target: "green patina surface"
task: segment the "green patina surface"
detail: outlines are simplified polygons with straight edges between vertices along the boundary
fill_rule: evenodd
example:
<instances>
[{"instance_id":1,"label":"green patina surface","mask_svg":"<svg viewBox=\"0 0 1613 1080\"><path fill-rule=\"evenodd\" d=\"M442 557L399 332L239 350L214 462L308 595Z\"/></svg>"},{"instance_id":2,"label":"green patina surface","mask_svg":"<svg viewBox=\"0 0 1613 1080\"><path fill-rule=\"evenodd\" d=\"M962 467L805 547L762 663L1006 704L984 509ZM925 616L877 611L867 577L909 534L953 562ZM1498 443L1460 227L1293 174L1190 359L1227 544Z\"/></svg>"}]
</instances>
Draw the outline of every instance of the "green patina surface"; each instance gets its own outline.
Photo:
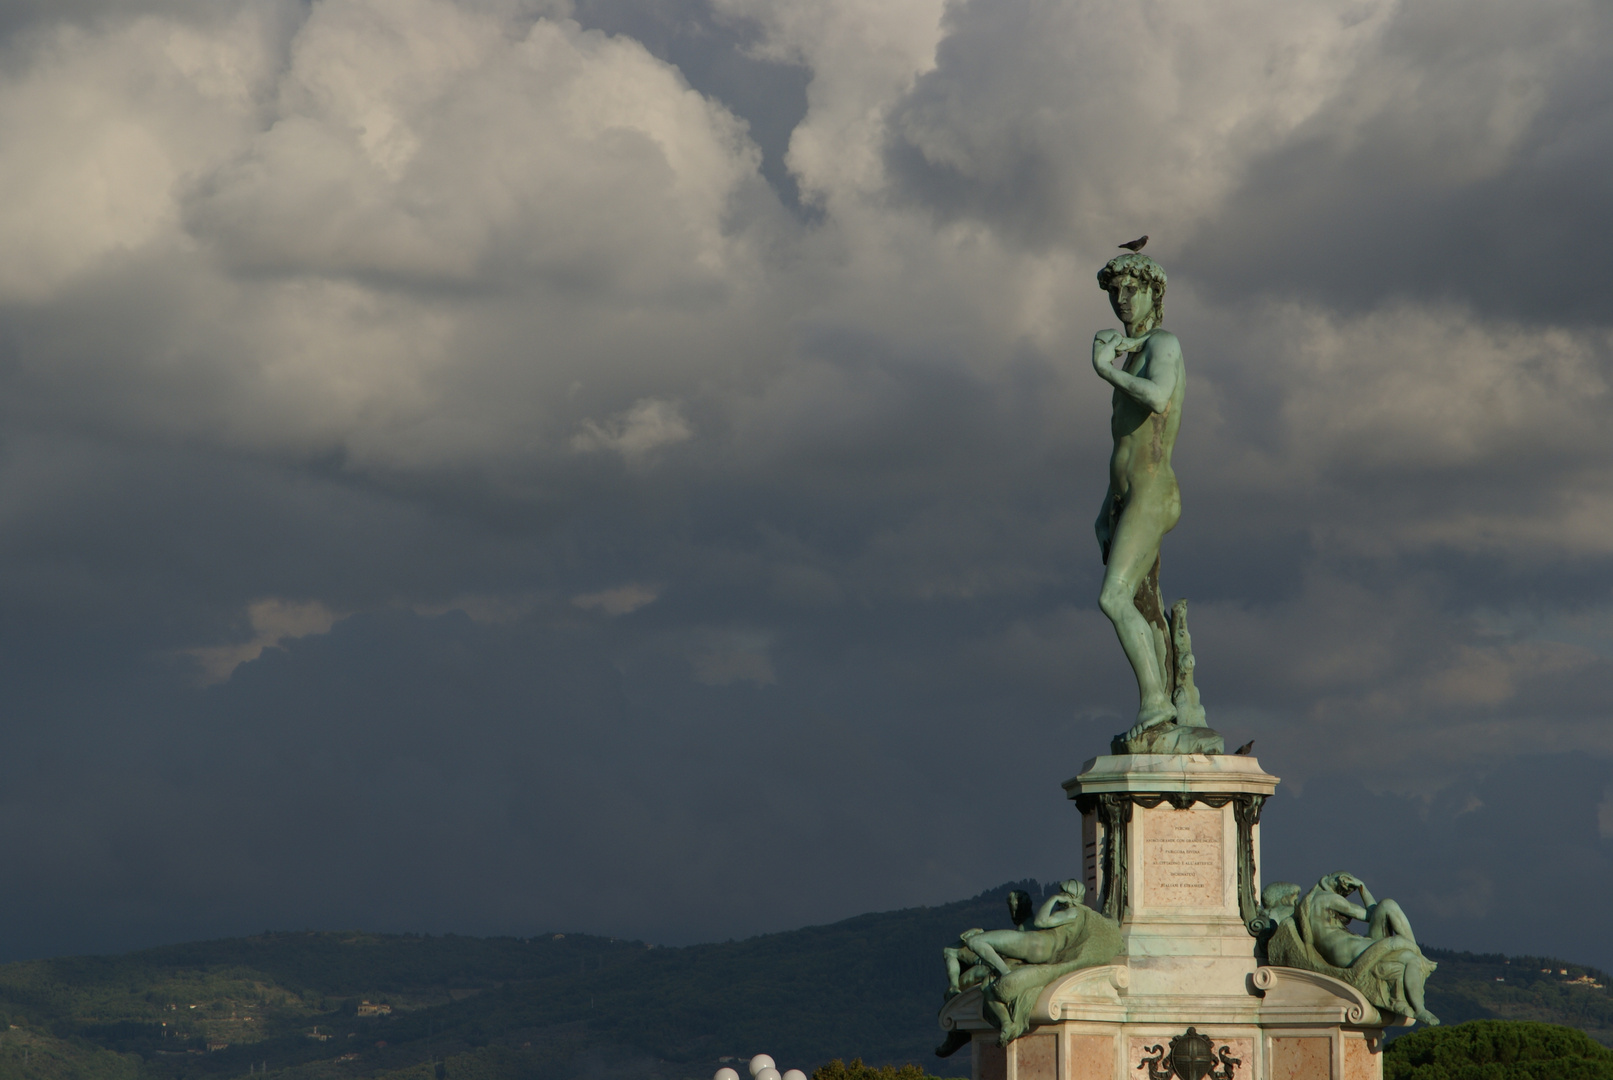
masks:
<instances>
[{"instance_id":1,"label":"green patina surface","mask_svg":"<svg viewBox=\"0 0 1613 1080\"><path fill-rule=\"evenodd\" d=\"M948 997L977 982L983 985L983 1016L999 1030L999 1041L1005 1045L1028 1030L1031 1010L1042 989L1052 980L1073 971L1110 962L1124 947L1118 923L1084 905L1085 885L1070 878L1045 900L1027 927L1021 917L1029 894L1011 893L1009 902L1011 916L1021 928L986 931L979 929L964 930L958 945L944 950L949 976ZM936 1052L947 1057L967 1043L967 1037L955 1032ZM974 965L959 976L959 957Z\"/></svg>"},{"instance_id":2,"label":"green patina surface","mask_svg":"<svg viewBox=\"0 0 1613 1080\"><path fill-rule=\"evenodd\" d=\"M1096 522L1097 537L1106 569L1098 604L1113 623L1140 690L1136 723L1114 742L1114 753L1224 753L1224 739L1207 725L1192 678L1193 662L1185 618L1185 601L1179 601L1167 622L1157 580L1162 537L1176 525L1181 513L1180 490L1171 464L1185 397L1186 375L1180 343L1161 323L1167 280L1164 270L1149 256L1129 252L1110 261L1097 276L1125 330L1103 329L1093 338L1092 365L1099 377L1113 386L1111 429L1114 445L1110 461L1108 489Z\"/></svg>"},{"instance_id":3,"label":"green patina surface","mask_svg":"<svg viewBox=\"0 0 1613 1080\"><path fill-rule=\"evenodd\" d=\"M1299 888L1289 883L1274 883L1263 890L1271 932L1262 938L1268 961L1273 965L1311 970L1350 983L1382 1012L1408 1016L1433 1026L1441 1021L1425 1007L1424 983L1437 965L1423 954L1408 919L1395 900L1377 900L1360 878L1340 871L1323 877L1310 891L1299 897ZM1356 920L1367 924L1367 934L1352 933L1349 926ZM1362 901L1359 905L1348 898L1358 892Z\"/></svg>"}]
</instances>

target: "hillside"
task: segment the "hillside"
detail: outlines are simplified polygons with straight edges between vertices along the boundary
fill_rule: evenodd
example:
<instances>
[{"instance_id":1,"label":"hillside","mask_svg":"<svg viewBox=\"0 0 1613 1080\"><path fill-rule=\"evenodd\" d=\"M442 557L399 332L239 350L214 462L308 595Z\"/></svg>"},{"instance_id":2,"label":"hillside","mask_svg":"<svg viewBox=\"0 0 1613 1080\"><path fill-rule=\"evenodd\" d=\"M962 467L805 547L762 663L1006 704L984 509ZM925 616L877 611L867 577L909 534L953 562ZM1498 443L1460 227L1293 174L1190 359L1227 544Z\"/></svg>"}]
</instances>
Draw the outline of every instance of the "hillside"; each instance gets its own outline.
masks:
<instances>
[{"instance_id":1,"label":"hillside","mask_svg":"<svg viewBox=\"0 0 1613 1080\"><path fill-rule=\"evenodd\" d=\"M0 965L0 1080L211 1080L269 1072L281 1080L343 1080L382 1076L404 1080L492 1080L624 1077L705 1080L726 1056L743 1057L765 1049L784 1064L809 1070L833 1057L860 1056L873 1063L914 1061L947 1076L967 1069L966 1055L943 1062L932 1057L943 976L938 952L964 927L1002 925L1008 888L1039 886L1021 881L954 904L859 916L837 923L727 943L670 949L576 933L494 939L353 933L283 933L167 947L111 957L81 957ZM1613 1004L1606 975L1550 958L1487 956L1430 950L1441 966L1429 986L1429 1006L1449 1023L1486 1018L1537 1020L1574 1026L1613 1043Z\"/></svg>"}]
</instances>

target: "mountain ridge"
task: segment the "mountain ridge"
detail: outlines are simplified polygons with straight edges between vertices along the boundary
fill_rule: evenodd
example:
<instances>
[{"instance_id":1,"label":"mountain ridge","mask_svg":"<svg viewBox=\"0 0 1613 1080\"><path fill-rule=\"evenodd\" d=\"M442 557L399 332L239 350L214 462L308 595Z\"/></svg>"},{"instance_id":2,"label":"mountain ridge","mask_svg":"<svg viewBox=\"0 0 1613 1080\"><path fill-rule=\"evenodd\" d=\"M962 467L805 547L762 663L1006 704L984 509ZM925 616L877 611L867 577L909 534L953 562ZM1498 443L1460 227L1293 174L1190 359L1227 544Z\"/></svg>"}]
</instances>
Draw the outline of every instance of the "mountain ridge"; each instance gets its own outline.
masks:
<instances>
[{"instance_id":1,"label":"mountain ridge","mask_svg":"<svg viewBox=\"0 0 1613 1080\"><path fill-rule=\"evenodd\" d=\"M299 931L162 946L119 955L22 961L0 966L0 1080L215 1080L273 1072L282 1080L517 1080L612 1080L616 1077L703 1080L724 1062L762 1052L808 1072L832 1058L860 1057L870 1064L920 1063L930 1074L958 1075L967 1069L967 1056L933 1058L944 977L940 952L965 927L1005 925L1007 892L1018 887L1040 895L1040 882L1012 881L954 903L877 913L735 941L674 947L568 932L521 938ZM1450 1024L1468 1019L1523 1019L1570 1025L1613 1044L1613 981L1596 969L1556 959L1428 950L1441 966L1429 984L1429 1006Z\"/></svg>"}]
</instances>

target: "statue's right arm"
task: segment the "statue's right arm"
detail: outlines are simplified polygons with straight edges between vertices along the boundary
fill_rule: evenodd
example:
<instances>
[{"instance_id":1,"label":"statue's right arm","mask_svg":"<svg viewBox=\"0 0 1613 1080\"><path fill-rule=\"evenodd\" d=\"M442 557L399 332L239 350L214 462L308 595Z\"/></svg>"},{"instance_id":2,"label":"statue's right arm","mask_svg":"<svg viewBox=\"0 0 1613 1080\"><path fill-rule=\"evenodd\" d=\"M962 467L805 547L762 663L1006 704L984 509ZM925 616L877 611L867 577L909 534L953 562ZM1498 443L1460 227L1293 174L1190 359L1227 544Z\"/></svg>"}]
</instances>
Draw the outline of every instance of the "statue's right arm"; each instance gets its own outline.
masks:
<instances>
[{"instance_id":1,"label":"statue's right arm","mask_svg":"<svg viewBox=\"0 0 1613 1080\"><path fill-rule=\"evenodd\" d=\"M1180 347L1175 337L1167 332L1158 332L1141 345L1146 357L1142 367L1149 372L1148 378L1134 375L1111 363L1099 364L1100 344L1094 340L1094 368L1103 379L1152 412L1161 414L1167 411L1180 377L1181 359ZM1113 360L1114 344L1102 346Z\"/></svg>"}]
</instances>

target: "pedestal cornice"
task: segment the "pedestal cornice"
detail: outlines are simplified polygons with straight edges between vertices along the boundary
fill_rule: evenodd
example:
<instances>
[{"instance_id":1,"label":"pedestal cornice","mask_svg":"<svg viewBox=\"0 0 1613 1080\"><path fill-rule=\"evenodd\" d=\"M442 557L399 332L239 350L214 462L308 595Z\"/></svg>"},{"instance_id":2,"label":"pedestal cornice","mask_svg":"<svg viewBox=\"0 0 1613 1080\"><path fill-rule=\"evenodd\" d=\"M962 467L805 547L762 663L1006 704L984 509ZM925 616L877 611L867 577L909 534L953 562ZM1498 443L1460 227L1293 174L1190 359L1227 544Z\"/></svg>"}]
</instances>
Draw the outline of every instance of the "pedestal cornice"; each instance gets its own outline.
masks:
<instances>
[{"instance_id":1,"label":"pedestal cornice","mask_svg":"<svg viewBox=\"0 0 1613 1080\"><path fill-rule=\"evenodd\" d=\"M1080 774L1062 784L1069 798L1075 799L1083 795L1123 793L1183 793L1272 795L1280 779L1263 771L1254 757L1231 755L1106 755L1087 760Z\"/></svg>"}]
</instances>

